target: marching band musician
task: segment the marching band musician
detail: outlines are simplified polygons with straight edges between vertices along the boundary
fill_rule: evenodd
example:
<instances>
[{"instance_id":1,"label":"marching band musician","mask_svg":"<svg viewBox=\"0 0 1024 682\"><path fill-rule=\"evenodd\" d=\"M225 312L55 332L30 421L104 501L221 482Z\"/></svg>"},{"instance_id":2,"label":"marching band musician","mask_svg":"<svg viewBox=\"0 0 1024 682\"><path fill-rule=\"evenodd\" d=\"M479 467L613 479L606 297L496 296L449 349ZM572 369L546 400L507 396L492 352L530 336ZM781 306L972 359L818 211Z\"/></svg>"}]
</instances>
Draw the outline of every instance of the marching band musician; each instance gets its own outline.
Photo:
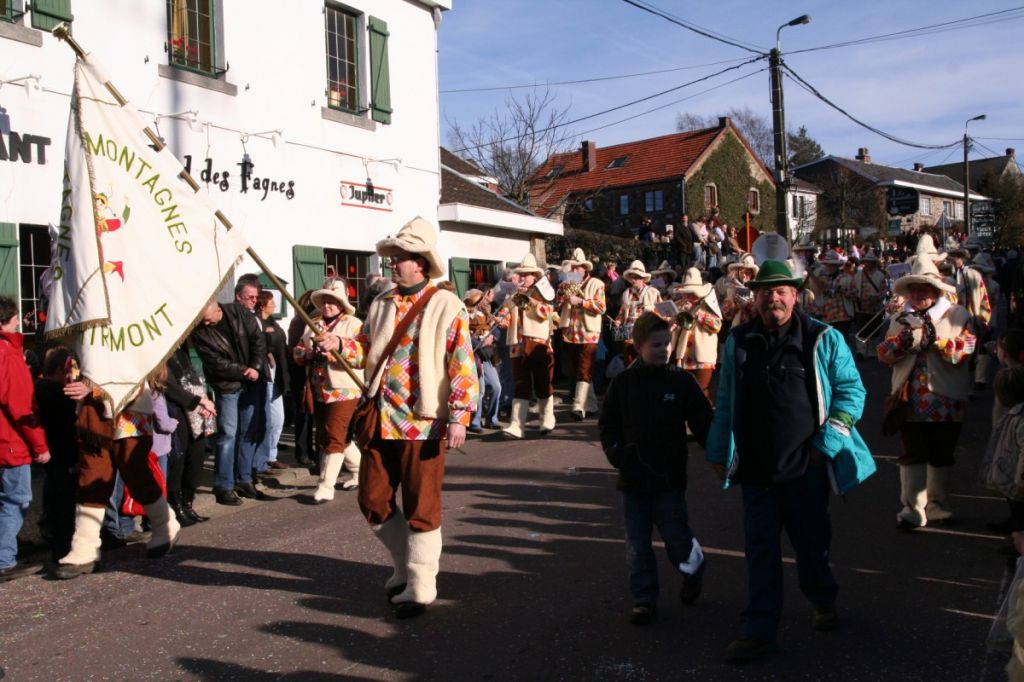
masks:
<instances>
[{"instance_id":1,"label":"marching band musician","mask_svg":"<svg viewBox=\"0 0 1024 682\"><path fill-rule=\"evenodd\" d=\"M563 282L560 288L558 304L563 343L575 368L576 380L574 399L571 412L576 421L583 421L588 413L596 413L600 407L592 385L592 369L601 332L601 320L606 311L604 282L591 276L593 265L586 257L582 249L576 248L567 263L573 275L583 279Z\"/></svg>"},{"instance_id":2,"label":"marching band musician","mask_svg":"<svg viewBox=\"0 0 1024 682\"><path fill-rule=\"evenodd\" d=\"M727 274L718 280L715 286L717 300L721 301L722 318L727 329L746 322L754 315L753 304L753 295L746 284L757 275L759 268L752 254L744 253L738 261L729 264Z\"/></svg>"},{"instance_id":3,"label":"marching band musician","mask_svg":"<svg viewBox=\"0 0 1024 682\"><path fill-rule=\"evenodd\" d=\"M880 312L887 294L887 279L884 273L878 267L879 260L873 251L869 250L861 259L862 269L853 275L849 293L853 301L855 309L854 320L859 333L866 329ZM861 358L874 356L869 347L870 338L863 341L858 337L855 342L856 357Z\"/></svg>"},{"instance_id":4,"label":"marching band musician","mask_svg":"<svg viewBox=\"0 0 1024 682\"><path fill-rule=\"evenodd\" d=\"M956 284L957 302L968 310L974 318L977 331L989 327L992 315L992 309L990 299L983 276L977 269L967 267L968 250L961 245L956 248L949 250L948 255L952 258L953 276Z\"/></svg>"},{"instance_id":5,"label":"marching band musician","mask_svg":"<svg viewBox=\"0 0 1024 682\"><path fill-rule=\"evenodd\" d=\"M555 425L552 379L554 367L554 357L551 341L551 330L555 312L552 301L554 291L532 253L527 253L512 273L518 291L508 298L496 316L496 324L507 331L506 341L510 351L514 383L514 393L510 423L503 433L512 438L521 439L529 415L529 401L535 395L540 402L541 432L545 436L554 429ZM549 292L547 301L541 292Z\"/></svg>"},{"instance_id":6,"label":"marching band musician","mask_svg":"<svg viewBox=\"0 0 1024 682\"><path fill-rule=\"evenodd\" d=\"M973 258L969 267L981 274L989 301L1000 301L1000 286L993 276L996 271L996 267L990 254L983 252L979 252ZM988 380L992 355L988 351L981 338L979 337L977 361L975 372L975 388L980 390L988 384ZM998 309L993 308L987 329L990 333L998 330L1003 321L997 318Z\"/></svg>"},{"instance_id":7,"label":"marching band musician","mask_svg":"<svg viewBox=\"0 0 1024 682\"><path fill-rule=\"evenodd\" d=\"M498 415L502 392L500 378L496 367L502 362L494 344L495 339L493 332L494 316L491 315L489 306L494 296L492 288L485 292L475 288L468 290L463 298L469 317L469 325L472 345L482 386L478 405L468 430L474 433L482 433L484 427L491 429L501 428L498 422ZM487 415L483 415L486 386L491 388L491 396L490 409Z\"/></svg>"},{"instance_id":8,"label":"marching band musician","mask_svg":"<svg viewBox=\"0 0 1024 682\"><path fill-rule=\"evenodd\" d=\"M676 319L672 334L672 357L674 362L692 375L709 401L714 402L709 389L718 357L718 335L723 325L723 316L712 284L704 283L697 268L690 268L686 272L682 283L673 289L673 297L679 296L676 304L681 310Z\"/></svg>"},{"instance_id":9,"label":"marching band musician","mask_svg":"<svg viewBox=\"0 0 1024 682\"><path fill-rule=\"evenodd\" d=\"M844 284L848 284L849 276L839 271L845 260L833 250L827 250L818 261L818 267L810 274L808 284L814 294L815 306L818 318L822 321L836 328L845 338L849 331L853 311L851 303L846 297Z\"/></svg>"},{"instance_id":10,"label":"marching band musician","mask_svg":"<svg viewBox=\"0 0 1024 682\"><path fill-rule=\"evenodd\" d=\"M649 284L652 277L652 273L647 273L644 264L639 260L634 260L623 274L629 285L622 295L620 309L612 325L623 335L623 355L626 365L630 364L636 357L632 336L632 327L638 317L644 312L653 312L655 307L661 300L660 292Z\"/></svg>"}]
</instances>

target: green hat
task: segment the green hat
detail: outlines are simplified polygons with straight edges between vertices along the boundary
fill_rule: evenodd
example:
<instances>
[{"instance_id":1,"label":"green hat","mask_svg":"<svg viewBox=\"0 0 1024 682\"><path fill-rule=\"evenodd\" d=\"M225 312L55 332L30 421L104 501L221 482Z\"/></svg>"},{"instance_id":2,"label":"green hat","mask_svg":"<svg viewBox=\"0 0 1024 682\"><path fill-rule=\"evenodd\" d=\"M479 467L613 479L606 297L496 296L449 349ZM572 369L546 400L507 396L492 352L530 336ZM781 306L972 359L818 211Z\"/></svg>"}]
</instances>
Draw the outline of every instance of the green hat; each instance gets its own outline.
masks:
<instances>
[{"instance_id":1,"label":"green hat","mask_svg":"<svg viewBox=\"0 0 1024 682\"><path fill-rule=\"evenodd\" d=\"M751 288L768 287L783 285L790 285L799 288L803 285L803 278L794 275L787 264L781 261L775 260L765 260L761 265L756 278L748 282L747 286Z\"/></svg>"}]
</instances>

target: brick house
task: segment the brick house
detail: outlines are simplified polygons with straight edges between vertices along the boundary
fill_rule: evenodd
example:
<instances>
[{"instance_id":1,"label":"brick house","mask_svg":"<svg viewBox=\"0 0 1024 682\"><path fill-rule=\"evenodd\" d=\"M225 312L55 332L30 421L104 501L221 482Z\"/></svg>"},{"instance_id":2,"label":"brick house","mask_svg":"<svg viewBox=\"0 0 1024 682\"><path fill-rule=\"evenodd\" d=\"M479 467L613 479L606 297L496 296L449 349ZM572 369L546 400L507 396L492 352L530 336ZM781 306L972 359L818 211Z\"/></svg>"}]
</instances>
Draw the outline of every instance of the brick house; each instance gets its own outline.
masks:
<instances>
[{"instance_id":1,"label":"brick house","mask_svg":"<svg viewBox=\"0 0 1024 682\"><path fill-rule=\"evenodd\" d=\"M531 182L531 204L539 215L561 219L566 227L623 237L635 237L644 218L650 217L656 234L664 234L667 227L676 227L685 213L693 219L716 208L728 224L740 224L749 210L754 227L774 224L775 190L771 172L759 159L737 128L727 117L721 117L717 127L683 132L601 148L591 141L584 141L579 152L559 154L548 158L536 171Z\"/></svg>"}]
</instances>

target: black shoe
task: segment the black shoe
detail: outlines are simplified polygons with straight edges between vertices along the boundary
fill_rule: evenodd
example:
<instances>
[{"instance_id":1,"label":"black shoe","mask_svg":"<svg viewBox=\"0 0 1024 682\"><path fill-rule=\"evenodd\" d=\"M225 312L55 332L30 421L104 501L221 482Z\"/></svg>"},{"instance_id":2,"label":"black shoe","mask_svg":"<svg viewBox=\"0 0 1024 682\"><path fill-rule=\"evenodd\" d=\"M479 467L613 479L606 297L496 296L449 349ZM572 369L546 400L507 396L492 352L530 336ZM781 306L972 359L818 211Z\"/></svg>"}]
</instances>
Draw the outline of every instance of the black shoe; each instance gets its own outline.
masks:
<instances>
[{"instance_id":1,"label":"black shoe","mask_svg":"<svg viewBox=\"0 0 1024 682\"><path fill-rule=\"evenodd\" d=\"M194 523L200 523L209 520L209 517L204 516L195 511L193 506L194 502L195 492L191 491L182 494L182 508L186 516L188 516Z\"/></svg>"},{"instance_id":2,"label":"black shoe","mask_svg":"<svg viewBox=\"0 0 1024 682\"><path fill-rule=\"evenodd\" d=\"M684 574L683 579L683 583L680 593L680 599L683 604L693 604L701 594L704 574L707 563L706 558L696 573L693 576Z\"/></svg>"},{"instance_id":3,"label":"black shoe","mask_svg":"<svg viewBox=\"0 0 1024 682\"><path fill-rule=\"evenodd\" d=\"M296 464L300 467L308 467L312 465L312 460L308 457L304 455L298 455L296 458Z\"/></svg>"},{"instance_id":4,"label":"black shoe","mask_svg":"<svg viewBox=\"0 0 1024 682\"><path fill-rule=\"evenodd\" d=\"M387 599L389 603L392 603L392 599L402 593L406 589L407 583L402 583L387 589L386 592Z\"/></svg>"},{"instance_id":5,"label":"black shoe","mask_svg":"<svg viewBox=\"0 0 1024 682\"><path fill-rule=\"evenodd\" d=\"M215 488L213 490L216 502L219 504L230 506L238 506L244 504L234 490L230 489L223 489Z\"/></svg>"},{"instance_id":6,"label":"black shoe","mask_svg":"<svg viewBox=\"0 0 1024 682\"><path fill-rule=\"evenodd\" d=\"M743 636L729 644L726 653L728 660L739 663L743 663L752 661L765 655L777 652L777 646L774 641L758 639L754 637Z\"/></svg>"},{"instance_id":7,"label":"black shoe","mask_svg":"<svg viewBox=\"0 0 1024 682\"><path fill-rule=\"evenodd\" d=\"M481 426L469 426L467 429L468 432L476 434L481 434L485 431L484 430Z\"/></svg>"},{"instance_id":8,"label":"black shoe","mask_svg":"<svg viewBox=\"0 0 1024 682\"><path fill-rule=\"evenodd\" d=\"M9 581L35 574L41 571L43 567L42 564L25 562L27 563L16 564L8 568L0 569L0 583Z\"/></svg>"},{"instance_id":9,"label":"black shoe","mask_svg":"<svg viewBox=\"0 0 1024 682\"><path fill-rule=\"evenodd\" d=\"M237 482L234 489L236 494L240 497L257 500L265 500L269 498L257 488L252 482Z\"/></svg>"},{"instance_id":10,"label":"black shoe","mask_svg":"<svg viewBox=\"0 0 1024 682\"><path fill-rule=\"evenodd\" d=\"M106 551L118 549L125 547L128 543L126 539L121 537L116 536L107 531L101 531L101 549Z\"/></svg>"},{"instance_id":11,"label":"black shoe","mask_svg":"<svg viewBox=\"0 0 1024 682\"><path fill-rule=\"evenodd\" d=\"M184 511L181 493L168 493L167 497L168 505L174 513L176 519L181 527L187 527L197 523Z\"/></svg>"},{"instance_id":12,"label":"black shoe","mask_svg":"<svg viewBox=\"0 0 1024 682\"><path fill-rule=\"evenodd\" d=\"M637 603L632 606L629 618L630 623L636 625L646 625L654 622L657 615L656 605L649 603Z\"/></svg>"},{"instance_id":13,"label":"black shoe","mask_svg":"<svg viewBox=\"0 0 1024 682\"><path fill-rule=\"evenodd\" d=\"M828 632L836 630L839 624L838 615L834 604L826 607L817 607L814 609L813 626L815 630L821 632Z\"/></svg>"},{"instance_id":14,"label":"black shoe","mask_svg":"<svg viewBox=\"0 0 1024 682\"><path fill-rule=\"evenodd\" d=\"M420 616L426 612L427 606L424 604L416 602L402 602L395 605L395 614L398 619L408 619Z\"/></svg>"}]
</instances>

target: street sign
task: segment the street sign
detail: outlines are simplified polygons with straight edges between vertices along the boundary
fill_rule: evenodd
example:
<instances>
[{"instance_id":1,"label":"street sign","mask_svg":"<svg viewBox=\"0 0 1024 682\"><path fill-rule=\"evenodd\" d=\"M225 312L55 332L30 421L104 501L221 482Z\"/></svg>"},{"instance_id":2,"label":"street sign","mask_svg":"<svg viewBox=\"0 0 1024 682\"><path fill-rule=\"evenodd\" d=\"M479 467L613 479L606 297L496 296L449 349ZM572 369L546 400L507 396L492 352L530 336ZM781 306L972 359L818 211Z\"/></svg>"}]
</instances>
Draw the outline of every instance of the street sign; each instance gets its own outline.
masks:
<instances>
[{"instance_id":1,"label":"street sign","mask_svg":"<svg viewBox=\"0 0 1024 682\"><path fill-rule=\"evenodd\" d=\"M919 209L919 193L916 189L892 186L890 189L887 201L887 209L890 215L894 216L901 215L909 215L917 213Z\"/></svg>"},{"instance_id":2,"label":"street sign","mask_svg":"<svg viewBox=\"0 0 1024 682\"><path fill-rule=\"evenodd\" d=\"M972 225L972 234L986 244L990 244L994 238L995 228L995 212L992 202L986 201L980 201L971 203Z\"/></svg>"},{"instance_id":3,"label":"street sign","mask_svg":"<svg viewBox=\"0 0 1024 682\"><path fill-rule=\"evenodd\" d=\"M887 232L887 236L898 235L901 231L901 221L899 218L888 220Z\"/></svg>"}]
</instances>

